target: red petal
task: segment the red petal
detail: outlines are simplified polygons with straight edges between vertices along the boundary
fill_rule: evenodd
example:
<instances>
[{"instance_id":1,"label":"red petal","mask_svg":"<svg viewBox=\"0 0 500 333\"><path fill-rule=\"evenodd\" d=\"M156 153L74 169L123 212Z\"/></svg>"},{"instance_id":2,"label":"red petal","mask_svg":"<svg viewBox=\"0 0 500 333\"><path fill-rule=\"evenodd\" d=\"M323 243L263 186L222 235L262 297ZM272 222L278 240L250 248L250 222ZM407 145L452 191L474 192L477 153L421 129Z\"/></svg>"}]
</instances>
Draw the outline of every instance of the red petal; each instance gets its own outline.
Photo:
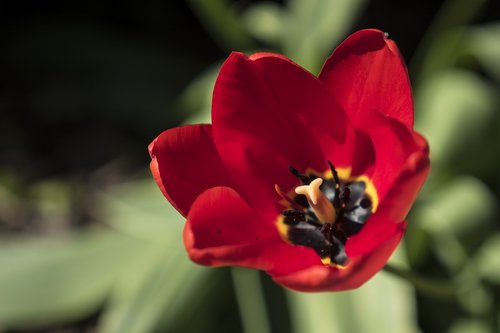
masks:
<instances>
[{"instance_id":1,"label":"red petal","mask_svg":"<svg viewBox=\"0 0 500 333\"><path fill-rule=\"evenodd\" d=\"M284 56L268 53L257 53L250 57L261 70L272 92L275 99L281 107L283 112L289 116L299 117L299 131L303 132L307 128L306 136L313 136L317 139L311 142L319 144L324 155L324 159L328 159L338 167L346 167L352 165L352 157L354 150L354 128L341 108L328 90L319 79ZM322 165L325 169L325 161L321 160Z\"/></svg>"},{"instance_id":2,"label":"red petal","mask_svg":"<svg viewBox=\"0 0 500 333\"><path fill-rule=\"evenodd\" d=\"M210 125L191 125L167 130L162 133L150 144L149 149L152 160L150 166L155 180L165 196L180 213L186 216L193 202L200 193L212 187L230 184L227 172L219 157L214 145Z\"/></svg>"},{"instance_id":3,"label":"red petal","mask_svg":"<svg viewBox=\"0 0 500 333\"><path fill-rule=\"evenodd\" d=\"M371 124L366 130L373 144L375 156L375 160L366 173L372 180L377 191L379 202L383 202L387 193L392 187L397 185L396 182L404 167L413 154L426 157L428 154L428 148L427 144L419 134L409 129L397 120L387 117L377 111L374 111Z\"/></svg>"},{"instance_id":4,"label":"red petal","mask_svg":"<svg viewBox=\"0 0 500 333\"><path fill-rule=\"evenodd\" d=\"M360 232L349 239L346 244L346 254L351 258L369 254L397 233L404 231L405 224L401 224L402 220L389 220L386 215L379 212L372 215Z\"/></svg>"},{"instance_id":5,"label":"red petal","mask_svg":"<svg viewBox=\"0 0 500 333\"><path fill-rule=\"evenodd\" d=\"M293 245L281 241L281 244L277 245L269 255L272 259L273 265L266 271L273 276L279 276L286 275L316 266L323 267L325 266L321 261L319 256L312 248L303 246Z\"/></svg>"},{"instance_id":6,"label":"red petal","mask_svg":"<svg viewBox=\"0 0 500 333\"><path fill-rule=\"evenodd\" d=\"M409 128L413 128L413 104L410 84L405 64L397 47L393 41L387 38L382 31L371 29L359 31L351 35L340 45L334 51L325 63L319 77L330 89L337 100L357 127L362 127L370 118L371 109L376 109L384 114L394 118L405 124Z\"/></svg>"},{"instance_id":7,"label":"red petal","mask_svg":"<svg viewBox=\"0 0 500 333\"><path fill-rule=\"evenodd\" d=\"M386 195L380 207L380 211L389 219L395 221L401 221L405 219L427 177L430 170L430 164L427 151L417 151L411 155L401 169L402 171L399 175Z\"/></svg>"},{"instance_id":8,"label":"red petal","mask_svg":"<svg viewBox=\"0 0 500 333\"><path fill-rule=\"evenodd\" d=\"M373 166L375 162L375 148L372 141L370 136L365 132L356 128L355 133L355 144L353 160L352 165L352 169L351 176L367 175L373 173Z\"/></svg>"},{"instance_id":9,"label":"red petal","mask_svg":"<svg viewBox=\"0 0 500 333\"><path fill-rule=\"evenodd\" d=\"M189 213L184 233L184 242L191 260L201 264L213 266L236 265L271 271L275 274L285 274L302 270L315 265L323 266L319 257L311 248L300 246L295 246L285 243L278 234L275 223L278 215L271 212L259 212L253 208L236 192L232 189L227 187L218 187L207 190L197 198Z\"/></svg>"},{"instance_id":10,"label":"red petal","mask_svg":"<svg viewBox=\"0 0 500 333\"><path fill-rule=\"evenodd\" d=\"M216 266L225 265L236 265L261 269L267 269L272 267L272 258L267 254L282 243L274 223L277 217L274 213L263 214L249 206L245 200L233 189L226 187L217 187L208 190L203 193L195 200L187 218L184 235L185 246L191 259L199 264Z\"/></svg>"},{"instance_id":11,"label":"red petal","mask_svg":"<svg viewBox=\"0 0 500 333\"><path fill-rule=\"evenodd\" d=\"M419 192L429 172L429 162L427 146L425 140L417 134L414 135L418 142L417 145L420 149L411 154L407 160L400 165L397 172L397 176L390 186L384 192L383 198L375 214L368 220L366 224L360 232L347 241L346 250L348 256L356 256L368 253L378 246L393 235L394 231L400 228L401 221L405 219Z\"/></svg>"},{"instance_id":12,"label":"red petal","mask_svg":"<svg viewBox=\"0 0 500 333\"><path fill-rule=\"evenodd\" d=\"M250 59L239 53L233 53L223 65L215 86L213 101L213 123L214 139L221 155L229 170L239 175L238 180L251 184L251 191L255 192L257 184L261 183L264 187L258 191L273 191L275 183L288 190L297 184L297 180L287 171L290 164L302 172L309 168L320 170L326 169L325 159L330 158L335 162L347 159L341 149L348 151L349 157L352 152L346 144L341 147L339 142L346 139L346 132L350 127L345 124L337 105L325 87L314 77L283 57L264 55L256 56ZM337 154L332 156L324 156L322 148L328 144L336 149ZM323 142L317 138L326 139Z\"/></svg>"},{"instance_id":13,"label":"red petal","mask_svg":"<svg viewBox=\"0 0 500 333\"><path fill-rule=\"evenodd\" d=\"M366 255L354 258L351 258L351 263L344 269L340 269L324 266L313 266L307 269L293 273L288 275L280 276L273 275L273 279L278 283L288 288L300 291L308 292L327 291L336 291L354 289L359 287L367 281L383 267L399 243L404 232L404 224L399 224L403 227L399 231L373 251Z\"/></svg>"}]
</instances>

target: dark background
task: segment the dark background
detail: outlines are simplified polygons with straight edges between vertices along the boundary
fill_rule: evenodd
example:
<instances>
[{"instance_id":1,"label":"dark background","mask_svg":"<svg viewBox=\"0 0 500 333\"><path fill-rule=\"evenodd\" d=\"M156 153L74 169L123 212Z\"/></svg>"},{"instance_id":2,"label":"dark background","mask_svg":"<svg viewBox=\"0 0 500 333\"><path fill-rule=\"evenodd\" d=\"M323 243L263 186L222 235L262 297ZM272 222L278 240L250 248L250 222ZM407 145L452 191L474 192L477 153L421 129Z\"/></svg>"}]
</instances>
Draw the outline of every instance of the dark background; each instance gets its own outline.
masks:
<instances>
[{"instance_id":1,"label":"dark background","mask_svg":"<svg viewBox=\"0 0 500 333\"><path fill-rule=\"evenodd\" d=\"M229 51L221 48L212 40L184 1L153 1L139 2L115 2L89 1L81 2L51 1L2 1L0 9L1 42L0 115L0 165L21 172L26 180L56 174L86 173L120 156L126 158L130 168L144 166L149 160L144 148L163 129L177 125L185 116L175 105L175 98L195 75L211 64L225 57ZM416 1L372 0L353 29L375 27L388 32L397 42L405 58L409 60L442 1ZM499 12L498 2L492 3L486 13ZM253 2L237 0L236 5L243 9Z\"/></svg>"}]
</instances>

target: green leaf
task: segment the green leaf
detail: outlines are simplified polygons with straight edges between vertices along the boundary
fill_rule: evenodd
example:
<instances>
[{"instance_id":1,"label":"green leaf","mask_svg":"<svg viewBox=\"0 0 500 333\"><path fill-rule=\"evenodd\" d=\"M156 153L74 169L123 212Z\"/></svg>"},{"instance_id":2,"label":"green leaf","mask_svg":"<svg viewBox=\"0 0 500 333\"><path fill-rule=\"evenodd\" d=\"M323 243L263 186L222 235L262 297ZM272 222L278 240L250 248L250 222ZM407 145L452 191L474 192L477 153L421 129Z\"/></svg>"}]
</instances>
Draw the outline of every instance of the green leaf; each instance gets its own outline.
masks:
<instances>
[{"instance_id":1,"label":"green leaf","mask_svg":"<svg viewBox=\"0 0 500 333\"><path fill-rule=\"evenodd\" d=\"M108 292L141 247L141 242L108 229L91 229L78 234L38 239L13 238L3 240L0 245L0 323L6 328L32 327L73 320L94 312L102 305Z\"/></svg>"},{"instance_id":2,"label":"green leaf","mask_svg":"<svg viewBox=\"0 0 500 333\"><path fill-rule=\"evenodd\" d=\"M162 243L175 241L175 244L181 245L182 233L182 228L184 224L184 219L171 205L163 195L151 177L142 180L119 184L101 191L98 195L99 200L102 206L97 214L99 214L99 220L106 221L106 223L124 233L150 241L154 241Z\"/></svg>"},{"instance_id":3,"label":"green leaf","mask_svg":"<svg viewBox=\"0 0 500 333\"><path fill-rule=\"evenodd\" d=\"M500 285L500 255L499 257L500 249L500 233L496 233L487 239L478 251L474 259L477 264L478 269L481 275L482 276L490 281Z\"/></svg>"},{"instance_id":4,"label":"green leaf","mask_svg":"<svg viewBox=\"0 0 500 333\"><path fill-rule=\"evenodd\" d=\"M261 283L259 271L252 269L236 267L231 269L233 283L239 309L239 313L242 320L243 331L246 333L258 332L263 333L271 333L270 322L267 313L266 304Z\"/></svg>"},{"instance_id":5,"label":"green leaf","mask_svg":"<svg viewBox=\"0 0 500 333\"><path fill-rule=\"evenodd\" d=\"M216 79L220 68L220 64L217 64L208 69L191 82L179 98L179 105L189 116L184 123L186 124L207 123L211 123L211 113L212 95Z\"/></svg>"},{"instance_id":6,"label":"green leaf","mask_svg":"<svg viewBox=\"0 0 500 333\"><path fill-rule=\"evenodd\" d=\"M148 179L117 185L107 189L101 193L100 198L106 213L106 221L114 227L128 234L147 239L151 242L145 245L140 257L128 265L126 272L115 286L100 323L101 332L112 333L169 331L169 327L174 326L179 317L194 306L198 300L200 292L209 275L209 271L192 263L187 257L182 240L182 230L184 226L184 218L169 204L152 179Z\"/></svg>"},{"instance_id":7,"label":"green leaf","mask_svg":"<svg viewBox=\"0 0 500 333\"><path fill-rule=\"evenodd\" d=\"M252 36L277 48L281 45L285 26L285 10L276 4L271 2L262 2L254 5L244 12L242 16L243 23L246 29Z\"/></svg>"},{"instance_id":8,"label":"green leaf","mask_svg":"<svg viewBox=\"0 0 500 333\"><path fill-rule=\"evenodd\" d=\"M448 333L490 333L491 331L489 328L488 324L483 321L476 319L467 319L463 318L454 322L451 327L448 331Z\"/></svg>"},{"instance_id":9,"label":"green leaf","mask_svg":"<svg viewBox=\"0 0 500 333\"><path fill-rule=\"evenodd\" d=\"M181 315L196 304L199 300L200 290L208 276L209 270L196 265L189 261L182 246L173 245L167 243L150 249L148 255L130 267L129 277L118 284L112 295L107 311L103 315L100 327L102 332L111 333L158 332L171 331L167 329L173 326Z\"/></svg>"},{"instance_id":10,"label":"green leaf","mask_svg":"<svg viewBox=\"0 0 500 333\"><path fill-rule=\"evenodd\" d=\"M457 236L464 236L468 234L485 228L488 224L493 222L496 210L496 200L492 192L480 181L475 178L466 176L462 176L443 186L427 196L425 205L421 205L419 210L415 212L414 218L422 228L433 234L451 234Z\"/></svg>"},{"instance_id":11,"label":"green leaf","mask_svg":"<svg viewBox=\"0 0 500 333\"><path fill-rule=\"evenodd\" d=\"M463 48L464 35L467 27L483 7L487 4L487 0L448 0L443 3L419 45L413 56L410 68L411 76L419 88L430 77L436 73L453 67L462 54Z\"/></svg>"},{"instance_id":12,"label":"green leaf","mask_svg":"<svg viewBox=\"0 0 500 333\"><path fill-rule=\"evenodd\" d=\"M224 48L230 51L235 50L244 50L252 47L254 43L246 32L238 16L231 5L230 1L226 0L187 0L188 4L214 39Z\"/></svg>"},{"instance_id":13,"label":"green leaf","mask_svg":"<svg viewBox=\"0 0 500 333\"><path fill-rule=\"evenodd\" d=\"M323 63L335 45L339 43L341 39L346 36L355 18L362 9L366 1L364 0L289 0L289 11L285 28L283 44L285 54L299 64L313 73L318 73Z\"/></svg>"},{"instance_id":14,"label":"green leaf","mask_svg":"<svg viewBox=\"0 0 500 333\"><path fill-rule=\"evenodd\" d=\"M338 293L321 293L311 294L288 292L294 332L322 333L326 331L333 332L365 333L366 332L404 333L418 332L415 315L415 304L413 288L405 282L384 272L381 272L357 290Z\"/></svg>"},{"instance_id":15,"label":"green leaf","mask_svg":"<svg viewBox=\"0 0 500 333\"><path fill-rule=\"evenodd\" d=\"M488 71L500 81L500 23L496 22L472 28L466 33L466 45L468 52L475 56Z\"/></svg>"},{"instance_id":16,"label":"green leaf","mask_svg":"<svg viewBox=\"0 0 500 333\"><path fill-rule=\"evenodd\" d=\"M439 168L471 141L481 137L485 127L490 123L494 115L494 101L495 95L490 86L477 76L469 72L456 70L450 70L436 75L423 86L415 96L416 112L416 129L422 133L429 140L431 159L433 163L433 168Z\"/></svg>"}]
</instances>

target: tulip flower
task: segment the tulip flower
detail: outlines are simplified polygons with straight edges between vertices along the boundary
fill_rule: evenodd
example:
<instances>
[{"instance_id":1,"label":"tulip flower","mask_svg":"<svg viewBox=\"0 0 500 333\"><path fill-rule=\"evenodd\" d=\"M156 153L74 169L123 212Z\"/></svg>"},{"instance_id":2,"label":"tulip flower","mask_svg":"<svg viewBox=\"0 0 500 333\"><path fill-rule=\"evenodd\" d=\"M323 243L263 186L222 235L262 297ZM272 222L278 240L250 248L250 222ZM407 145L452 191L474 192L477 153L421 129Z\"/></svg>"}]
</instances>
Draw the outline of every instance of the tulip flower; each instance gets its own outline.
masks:
<instances>
[{"instance_id":1,"label":"tulip flower","mask_svg":"<svg viewBox=\"0 0 500 333\"><path fill-rule=\"evenodd\" d=\"M188 255L195 263L211 266L234 265L264 270L279 284L298 291L324 291L345 290L359 287L383 267L403 236L407 223L405 219L429 171L428 145L423 137L413 130L413 101L407 70L397 46L381 31L370 29L356 32L339 45L326 61L320 75L316 77L282 55L259 52L248 57L241 53L233 52L222 66L214 87L212 110L212 124L190 125L167 130L159 135L149 146L153 176L166 198L186 219L183 238Z\"/></svg>"}]
</instances>

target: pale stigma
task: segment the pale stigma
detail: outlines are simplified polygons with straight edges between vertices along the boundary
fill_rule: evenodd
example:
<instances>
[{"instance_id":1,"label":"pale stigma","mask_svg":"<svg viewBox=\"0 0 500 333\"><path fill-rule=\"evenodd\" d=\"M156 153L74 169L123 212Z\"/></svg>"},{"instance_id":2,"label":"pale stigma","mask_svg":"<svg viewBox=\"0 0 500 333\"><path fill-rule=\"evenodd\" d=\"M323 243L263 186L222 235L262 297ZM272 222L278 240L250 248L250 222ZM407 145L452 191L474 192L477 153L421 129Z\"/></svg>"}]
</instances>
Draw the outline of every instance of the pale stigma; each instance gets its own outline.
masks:
<instances>
[{"instance_id":1,"label":"pale stigma","mask_svg":"<svg viewBox=\"0 0 500 333\"><path fill-rule=\"evenodd\" d=\"M326 223L333 224L336 219L336 211L332 203L328 199L325 195L320 189L323 179L321 178L316 178L307 185L302 185L295 188L295 193L297 194L304 195L309 203L310 206L313 210L318 219L322 224Z\"/></svg>"}]
</instances>

